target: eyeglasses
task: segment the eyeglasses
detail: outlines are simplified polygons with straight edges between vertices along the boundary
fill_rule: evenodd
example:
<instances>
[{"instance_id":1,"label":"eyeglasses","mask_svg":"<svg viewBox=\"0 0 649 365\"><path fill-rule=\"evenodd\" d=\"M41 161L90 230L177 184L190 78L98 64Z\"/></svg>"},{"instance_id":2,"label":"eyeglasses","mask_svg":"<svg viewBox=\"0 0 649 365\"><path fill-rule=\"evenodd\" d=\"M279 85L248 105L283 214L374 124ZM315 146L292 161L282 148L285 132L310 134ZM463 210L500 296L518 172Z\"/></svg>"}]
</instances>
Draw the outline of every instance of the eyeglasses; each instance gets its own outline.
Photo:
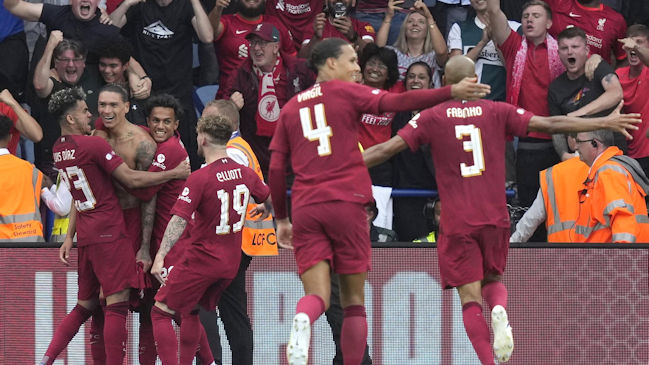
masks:
<instances>
[{"instance_id":1,"label":"eyeglasses","mask_svg":"<svg viewBox=\"0 0 649 365\"><path fill-rule=\"evenodd\" d=\"M578 144L591 142L596 140L594 137L593 139L583 140L575 139L576 143Z\"/></svg>"},{"instance_id":2,"label":"eyeglasses","mask_svg":"<svg viewBox=\"0 0 649 365\"><path fill-rule=\"evenodd\" d=\"M249 40L249 43L250 47L254 47L258 45L262 47L264 47L271 42L262 39L256 38L258 39L253 39Z\"/></svg>"},{"instance_id":3,"label":"eyeglasses","mask_svg":"<svg viewBox=\"0 0 649 365\"><path fill-rule=\"evenodd\" d=\"M83 57L80 57L76 58L55 58L56 61L59 62L66 64L71 63L78 64L83 63L85 59Z\"/></svg>"},{"instance_id":4,"label":"eyeglasses","mask_svg":"<svg viewBox=\"0 0 649 365\"><path fill-rule=\"evenodd\" d=\"M365 66L368 67L379 68L377 69L387 70L388 68L389 67L380 61L376 60L370 60L372 61L368 61Z\"/></svg>"}]
</instances>

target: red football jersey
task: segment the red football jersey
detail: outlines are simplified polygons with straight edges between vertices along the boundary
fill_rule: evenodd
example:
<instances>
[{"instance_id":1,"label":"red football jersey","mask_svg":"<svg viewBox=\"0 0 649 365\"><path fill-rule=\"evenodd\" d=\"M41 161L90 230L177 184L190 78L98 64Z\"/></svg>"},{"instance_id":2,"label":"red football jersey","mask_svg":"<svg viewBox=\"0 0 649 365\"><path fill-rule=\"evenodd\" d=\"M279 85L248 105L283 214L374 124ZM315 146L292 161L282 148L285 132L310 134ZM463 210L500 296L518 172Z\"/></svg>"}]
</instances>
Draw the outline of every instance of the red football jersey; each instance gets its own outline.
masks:
<instances>
[{"instance_id":1,"label":"red football jersey","mask_svg":"<svg viewBox=\"0 0 649 365\"><path fill-rule=\"evenodd\" d=\"M123 162L104 138L93 136L67 135L59 138L53 147L53 159L63 178L68 183L78 213L76 226L78 242L78 247L96 243L112 242L125 237L125 226L122 211L112 183L112 172Z\"/></svg>"},{"instance_id":2,"label":"red football jersey","mask_svg":"<svg viewBox=\"0 0 649 365\"><path fill-rule=\"evenodd\" d=\"M282 109L276 130L270 145L270 150L290 154L292 168L295 174L295 179L292 189L292 206L297 207L314 203L336 200L355 202L365 204L372 201L371 182L358 145L358 131L360 123L360 116L364 113L378 114L380 98L388 92L355 83L334 80L317 84L293 97Z\"/></svg>"},{"instance_id":3,"label":"red football jersey","mask_svg":"<svg viewBox=\"0 0 649 365\"><path fill-rule=\"evenodd\" d=\"M257 202L262 202L267 199L270 193L269 189L253 170L237 163L229 158L221 158L192 173L187 180L172 210L172 215L177 215L189 222L194 213L194 222L191 228L191 247L187 247L184 258L208 255L222 263L218 268L207 268L211 270L217 269L227 278L233 278L238 271L241 253L241 231L243 227L249 198L253 197Z\"/></svg>"},{"instance_id":4,"label":"red football jersey","mask_svg":"<svg viewBox=\"0 0 649 365\"><path fill-rule=\"evenodd\" d=\"M374 29L369 23L358 20L352 17L351 19L353 28L357 34L359 38L368 41L374 42L376 34ZM333 38L340 38L348 41L347 37L336 28L328 21L326 21L324 27L322 34L322 39ZM303 39L303 44L313 38L314 32L313 27L309 27L311 28L306 29Z\"/></svg>"},{"instance_id":5,"label":"red football jersey","mask_svg":"<svg viewBox=\"0 0 649 365\"><path fill-rule=\"evenodd\" d=\"M526 136L528 123L533 114L506 103L481 100L473 102L449 101L424 111L417 115L404 127L398 133L408 144L412 151L416 151L420 145L429 144L435 167L440 200L444 202L441 217L440 225L446 234L462 233L468 226L492 225L500 227L509 227L509 220L505 192L505 164L504 159L506 135Z\"/></svg>"},{"instance_id":6,"label":"red football jersey","mask_svg":"<svg viewBox=\"0 0 649 365\"><path fill-rule=\"evenodd\" d=\"M552 36L556 37L561 31L570 26L577 26L584 30L587 35L587 43L590 49L590 54L598 54L610 64L612 51L617 59L624 59L626 56L621 43L616 40L626 38L626 22L621 14L609 7L602 4L597 8L591 8L583 6L576 0L545 0L551 6L553 13L552 19L553 23L549 31Z\"/></svg>"},{"instance_id":7,"label":"red football jersey","mask_svg":"<svg viewBox=\"0 0 649 365\"><path fill-rule=\"evenodd\" d=\"M286 27L282 24L281 20L273 16L262 15L258 21L251 22L244 19L236 14L226 14L221 17L221 21L224 26L224 30L219 39L215 40L214 44L219 65L220 78L219 83L219 90L217 95L221 96L229 89L231 85L230 81L239 66L246 58L241 55L248 55L249 43L245 36L260 24L266 22L273 24L280 31L280 51L286 55L293 55L297 52L291 36ZM241 51L245 47L245 52Z\"/></svg>"},{"instance_id":8,"label":"red football jersey","mask_svg":"<svg viewBox=\"0 0 649 365\"><path fill-rule=\"evenodd\" d=\"M634 138L631 140L627 140L628 146L628 156L635 158L641 158L649 156L649 140L645 137L649 130L649 103L647 102L649 97L649 68L644 66L640 75L635 78L630 78L629 75L630 66L616 69L616 71L623 89L624 101L624 112L629 113L641 113L642 123L636 126L640 129L628 131Z\"/></svg>"},{"instance_id":9,"label":"red football jersey","mask_svg":"<svg viewBox=\"0 0 649 365\"><path fill-rule=\"evenodd\" d=\"M164 234L167 224L171 217L171 210L182 190L185 180L175 179L156 186L157 195L156 208L156 214L152 234L152 244L155 244L156 252ZM187 159L188 155L178 135L174 135L166 141L158 144L154 159L148 171L158 172L171 170Z\"/></svg>"},{"instance_id":10,"label":"red football jersey","mask_svg":"<svg viewBox=\"0 0 649 365\"><path fill-rule=\"evenodd\" d=\"M324 0L266 0L266 14L277 16L288 28L298 49L301 45L306 32L313 28L313 23L316 15L323 10Z\"/></svg>"}]
</instances>

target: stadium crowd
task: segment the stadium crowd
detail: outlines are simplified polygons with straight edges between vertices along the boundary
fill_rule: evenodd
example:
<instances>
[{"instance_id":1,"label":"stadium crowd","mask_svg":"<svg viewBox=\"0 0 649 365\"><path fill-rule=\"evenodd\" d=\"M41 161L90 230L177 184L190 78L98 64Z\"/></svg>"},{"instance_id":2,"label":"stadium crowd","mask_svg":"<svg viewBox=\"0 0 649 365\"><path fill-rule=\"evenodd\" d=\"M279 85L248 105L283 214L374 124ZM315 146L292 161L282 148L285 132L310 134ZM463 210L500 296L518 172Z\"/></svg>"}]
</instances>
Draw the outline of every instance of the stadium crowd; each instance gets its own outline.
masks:
<instances>
[{"instance_id":1,"label":"stadium crowd","mask_svg":"<svg viewBox=\"0 0 649 365\"><path fill-rule=\"evenodd\" d=\"M290 212L312 215L303 202L321 202L311 193L318 192L326 199L367 203L346 174L326 164L316 171L294 148L286 114L301 122L304 140L319 141L317 156L327 156L343 142L350 155L335 155L340 167L359 162L356 146L371 163L370 231L373 240L437 241L442 230L441 200L435 196L408 195L408 191L436 190L446 180L443 144L428 145L413 130L421 113L432 120L425 108L451 98L472 99L468 91L503 104L493 113L529 123L528 129L510 123L497 156L504 162L502 191L510 192L509 203L527 212L505 229L510 242L649 242L647 203L649 162L649 2L627 0L186 0L56 0L50 1L0 0L0 186L0 242L61 242L61 260L66 263L74 240L88 263L100 257L126 267L129 262L92 248L95 242L127 243L137 267L123 270L109 288L102 280L111 272L95 272L96 281L80 283L79 303L58 329L42 363L51 365L82 323L92 316L93 358L97 363L120 363L123 322L131 306L140 312L140 363L173 362L179 346L181 364L196 357L205 365L221 358L213 311L200 311L194 304L220 308L236 364L252 364L252 331L246 311L245 274L252 257L277 255L277 247L296 250L306 294L297 307L304 309L298 333L325 312L337 345L335 362L371 363L365 343L354 341L355 351L340 338L362 338L363 299L353 295L366 279L342 263L340 279L304 255L320 256L291 240ZM476 176L498 164L482 155L482 139L492 141L472 124L472 129L455 130L467 156L458 169L463 177ZM328 105L297 109L294 102L317 98L331 79L371 86L374 97L363 88L342 87ZM334 115L354 115L353 140L330 142ZM169 274L175 265L177 272L199 274L227 257L227 265L195 287ZM218 239L238 241L236 253L214 250L204 226L217 226ZM448 118L484 117L482 107L459 104L445 110ZM483 363L492 363L494 354L481 334L469 335ZM642 122L625 130L605 123L621 114L639 113ZM483 287L481 294L501 304L503 295L496 279ZM400 143L378 164L369 157L395 139ZM512 350L501 337L494 356L505 362ZM323 41L333 38L344 40L354 57L342 62L348 48ZM302 220L294 229L296 237L311 239ZM142 288L141 299L134 304L125 288ZM460 291L463 303L472 303L475 287ZM295 181L292 206L289 210L282 200ZM310 175L317 192L304 189L304 170ZM180 345L170 325L172 320L182 324ZM589 118L589 127L571 129L562 123L578 123ZM211 170L225 188L206 183ZM79 265L80 277L92 271L92 265ZM496 322L501 326L508 320L503 308ZM474 70L478 83L462 80ZM456 201L444 200L450 211L457 211ZM98 219L108 226L93 232ZM180 256L196 258L191 267ZM206 98L199 95L206 88L214 92ZM362 330L343 325L353 320ZM208 291L207 298L187 294ZM193 300L176 304L179 295ZM201 263L201 253L215 260ZM420 103L417 95L431 97Z\"/></svg>"}]
</instances>

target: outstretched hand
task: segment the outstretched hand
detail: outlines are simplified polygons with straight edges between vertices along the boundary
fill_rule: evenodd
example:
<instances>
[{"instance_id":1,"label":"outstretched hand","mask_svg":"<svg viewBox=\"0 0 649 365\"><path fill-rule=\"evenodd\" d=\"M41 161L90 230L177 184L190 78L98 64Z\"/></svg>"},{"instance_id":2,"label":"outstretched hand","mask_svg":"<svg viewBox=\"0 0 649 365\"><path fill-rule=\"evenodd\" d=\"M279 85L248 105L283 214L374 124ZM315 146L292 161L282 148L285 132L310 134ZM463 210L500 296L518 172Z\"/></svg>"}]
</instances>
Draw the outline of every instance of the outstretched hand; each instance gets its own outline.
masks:
<instances>
[{"instance_id":1,"label":"outstretched hand","mask_svg":"<svg viewBox=\"0 0 649 365\"><path fill-rule=\"evenodd\" d=\"M451 90L451 94L454 99L459 100L477 100L482 98L490 93L491 88L489 85L477 83L477 77L467 77L463 79L463 80L456 84L452 85Z\"/></svg>"},{"instance_id":2,"label":"outstretched hand","mask_svg":"<svg viewBox=\"0 0 649 365\"><path fill-rule=\"evenodd\" d=\"M642 123L641 114L637 113L625 114L621 114L621 110L625 102L622 100L611 114L609 114L607 125L608 129L622 133L625 137L629 139L634 139L627 130L636 130L640 128L636 125Z\"/></svg>"}]
</instances>

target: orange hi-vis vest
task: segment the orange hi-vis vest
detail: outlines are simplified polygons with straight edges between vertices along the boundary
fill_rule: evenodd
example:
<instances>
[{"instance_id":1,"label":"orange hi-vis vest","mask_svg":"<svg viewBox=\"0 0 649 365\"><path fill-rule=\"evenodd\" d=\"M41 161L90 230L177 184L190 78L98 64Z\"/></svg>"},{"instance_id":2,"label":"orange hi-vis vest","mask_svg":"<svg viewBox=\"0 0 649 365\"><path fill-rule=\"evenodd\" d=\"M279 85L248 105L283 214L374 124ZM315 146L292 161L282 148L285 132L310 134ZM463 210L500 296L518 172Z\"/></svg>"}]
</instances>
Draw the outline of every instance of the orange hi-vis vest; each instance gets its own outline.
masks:
<instances>
[{"instance_id":1,"label":"orange hi-vis vest","mask_svg":"<svg viewBox=\"0 0 649 365\"><path fill-rule=\"evenodd\" d=\"M7 242L44 242L43 229L39 207L40 203L40 196L43 174L28 162L8 153L7 149L0 149L0 184L5 198L0 199L0 243Z\"/></svg>"},{"instance_id":2,"label":"orange hi-vis vest","mask_svg":"<svg viewBox=\"0 0 649 365\"><path fill-rule=\"evenodd\" d=\"M576 233L581 242L596 243L620 242L641 243L649 243L649 219L645 200L646 192L634 179L632 174L619 162L611 158L623 154L617 147L612 146L606 149L595 161L590 169L587 182L585 186L585 197L581 213L577 221Z\"/></svg>"},{"instance_id":3,"label":"orange hi-vis vest","mask_svg":"<svg viewBox=\"0 0 649 365\"><path fill-rule=\"evenodd\" d=\"M242 251L249 256L273 256L278 255L277 239L272 214L265 219L260 221L251 216L251 211L257 206L251 196L247 209L246 219L242 231ZM238 135L228 141L227 148L233 148L242 152L247 158L249 167L254 170L263 182L263 174L256 156L247 142Z\"/></svg>"},{"instance_id":4,"label":"orange hi-vis vest","mask_svg":"<svg viewBox=\"0 0 649 365\"><path fill-rule=\"evenodd\" d=\"M580 206L579 199L579 193L583 188L583 183L588 175L589 166L580 160L578 156L557 164L540 172L540 186L544 201L546 213L547 242L573 242L575 238L574 230L579 213Z\"/></svg>"}]
</instances>

